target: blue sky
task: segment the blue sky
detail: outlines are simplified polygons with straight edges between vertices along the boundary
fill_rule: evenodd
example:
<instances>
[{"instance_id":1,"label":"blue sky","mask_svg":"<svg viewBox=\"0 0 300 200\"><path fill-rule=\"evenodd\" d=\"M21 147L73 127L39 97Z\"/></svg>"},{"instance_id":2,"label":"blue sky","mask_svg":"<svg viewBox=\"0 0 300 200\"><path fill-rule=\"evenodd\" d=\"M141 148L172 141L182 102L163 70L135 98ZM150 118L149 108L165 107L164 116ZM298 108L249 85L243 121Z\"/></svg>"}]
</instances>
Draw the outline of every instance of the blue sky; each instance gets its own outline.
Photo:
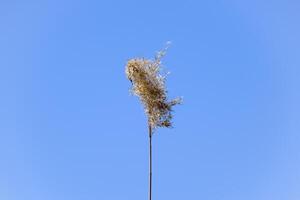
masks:
<instances>
[{"instance_id":1,"label":"blue sky","mask_svg":"<svg viewBox=\"0 0 300 200\"><path fill-rule=\"evenodd\" d=\"M127 60L137 56L150 58L169 41L173 42L163 62L166 69L171 72L167 83L170 97L184 96L184 104L175 108L174 129L160 129L154 134L153 187L153 200L201 199L212 200L300 200L300 110L299 79L300 53L299 0L263 1L214 0L210 1L99 1L94 0L10 1L1 0L0 5L0 108L0 200L114 200L118 199L139 200L147 198L148 182L148 142L146 120L142 107L136 97L129 95L130 84L123 71Z\"/></svg>"}]
</instances>

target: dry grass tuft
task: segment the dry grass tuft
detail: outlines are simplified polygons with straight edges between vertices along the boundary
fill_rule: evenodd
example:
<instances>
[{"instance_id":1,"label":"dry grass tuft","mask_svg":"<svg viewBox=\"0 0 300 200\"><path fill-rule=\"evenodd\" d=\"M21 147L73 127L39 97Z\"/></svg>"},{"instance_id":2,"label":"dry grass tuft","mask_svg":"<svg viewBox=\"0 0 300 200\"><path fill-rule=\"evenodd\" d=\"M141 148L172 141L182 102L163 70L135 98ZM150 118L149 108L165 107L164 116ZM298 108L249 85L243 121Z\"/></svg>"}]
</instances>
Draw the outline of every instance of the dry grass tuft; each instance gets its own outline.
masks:
<instances>
[{"instance_id":1,"label":"dry grass tuft","mask_svg":"<svg viewBox=\"0 0 300 200\"><path fill-rule=\"evenodd\" d=\"M162 65L161 64L161 60L164 56L167 50L168 46L166 48L158 52L154 60L139 58L130 59L126 66L126 73L127 77L132 83L132 93L138 96L143 104L148 117L148 121L149 125L153 128L162 127L172 127L172 108L173 106L182 102L182 98L178 98L168 101L167 96L167 91L165 87L166 75L161 74Z\"/></svg>"}]
</instances>

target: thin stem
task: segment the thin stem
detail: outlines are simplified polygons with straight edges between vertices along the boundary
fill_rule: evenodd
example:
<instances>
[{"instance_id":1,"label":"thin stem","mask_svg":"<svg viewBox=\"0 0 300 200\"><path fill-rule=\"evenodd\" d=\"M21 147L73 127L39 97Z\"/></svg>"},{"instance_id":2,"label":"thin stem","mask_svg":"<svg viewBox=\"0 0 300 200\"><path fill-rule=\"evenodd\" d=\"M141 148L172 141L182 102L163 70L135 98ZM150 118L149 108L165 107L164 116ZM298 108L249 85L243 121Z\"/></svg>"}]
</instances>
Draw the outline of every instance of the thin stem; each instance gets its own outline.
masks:
<instances>
[{"instance_id":1,"label":"thin stem","mask_svg":"<svg viewBox=\"0 0 300 200\"><path fill-rule=\"evenodd\" d=\"M149 125L149 200L152 200L152 128L150 124Z\"/></svg>"}]
</instances>

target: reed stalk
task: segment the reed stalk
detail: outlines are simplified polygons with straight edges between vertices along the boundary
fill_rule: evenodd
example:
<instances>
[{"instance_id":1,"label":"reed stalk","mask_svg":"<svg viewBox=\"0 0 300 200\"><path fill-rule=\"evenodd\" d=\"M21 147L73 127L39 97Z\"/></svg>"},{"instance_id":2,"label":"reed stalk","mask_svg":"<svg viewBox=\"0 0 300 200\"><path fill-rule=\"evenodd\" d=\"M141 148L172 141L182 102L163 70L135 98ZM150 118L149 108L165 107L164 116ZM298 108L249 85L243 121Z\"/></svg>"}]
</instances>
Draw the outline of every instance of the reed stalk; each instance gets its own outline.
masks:
<instances>
[{"instance_id":1,"label":"reed stalk","mask_svg":"<svg viewBox=\"0 0 300 200\"><path fill-rule=\"evenodd\" d=\"M145 112L148 118L149 144L149 200L152 200L152 137L155 130L159 127L165 127L169 128L172 127L172 107L182 102L182 98L177 98L169 101L167 97L167 91L165 85L166 78L167 74L162 74L162 67L161 60L165 54L168 47L158 52L154 60L142 58L137 58L131 59L127 62L126 67L126 72L127 78L131 81L132 85L131 93L139 97L145 109Z\"/></svg>"}]
</instances>

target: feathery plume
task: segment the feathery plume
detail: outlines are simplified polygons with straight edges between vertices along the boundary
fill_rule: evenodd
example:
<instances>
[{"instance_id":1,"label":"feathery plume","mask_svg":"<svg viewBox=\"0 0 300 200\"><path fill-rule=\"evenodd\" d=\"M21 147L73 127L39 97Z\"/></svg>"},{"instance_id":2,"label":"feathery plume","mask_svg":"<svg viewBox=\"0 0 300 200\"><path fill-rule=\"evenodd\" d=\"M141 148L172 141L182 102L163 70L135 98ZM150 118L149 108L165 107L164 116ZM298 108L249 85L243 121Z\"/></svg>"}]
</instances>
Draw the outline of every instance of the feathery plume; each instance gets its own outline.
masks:
<instances>
[{"instance_id":1,"label":"feathery plume","mask_svg":"<svg viewBox=\"0 0 300 200\"><path fill-rule=\"evenodd\" d=\"M143 58L135 58L129 60L126 66L126 73L127 77L132 83L132 87L131 92L139 97L144 106L146 113L148 117L148 121L149 125L153 128L162 127L172 127L172 108L173 106L182 102L182 98L178 98L168 101L167 96L167 91L165 87L166 75L162 75L161 71L162 71L161 59L164 57L169 46L168 42L166 48L158 52L154 60L147 59Z\"/></svg>"}]
</instances>

